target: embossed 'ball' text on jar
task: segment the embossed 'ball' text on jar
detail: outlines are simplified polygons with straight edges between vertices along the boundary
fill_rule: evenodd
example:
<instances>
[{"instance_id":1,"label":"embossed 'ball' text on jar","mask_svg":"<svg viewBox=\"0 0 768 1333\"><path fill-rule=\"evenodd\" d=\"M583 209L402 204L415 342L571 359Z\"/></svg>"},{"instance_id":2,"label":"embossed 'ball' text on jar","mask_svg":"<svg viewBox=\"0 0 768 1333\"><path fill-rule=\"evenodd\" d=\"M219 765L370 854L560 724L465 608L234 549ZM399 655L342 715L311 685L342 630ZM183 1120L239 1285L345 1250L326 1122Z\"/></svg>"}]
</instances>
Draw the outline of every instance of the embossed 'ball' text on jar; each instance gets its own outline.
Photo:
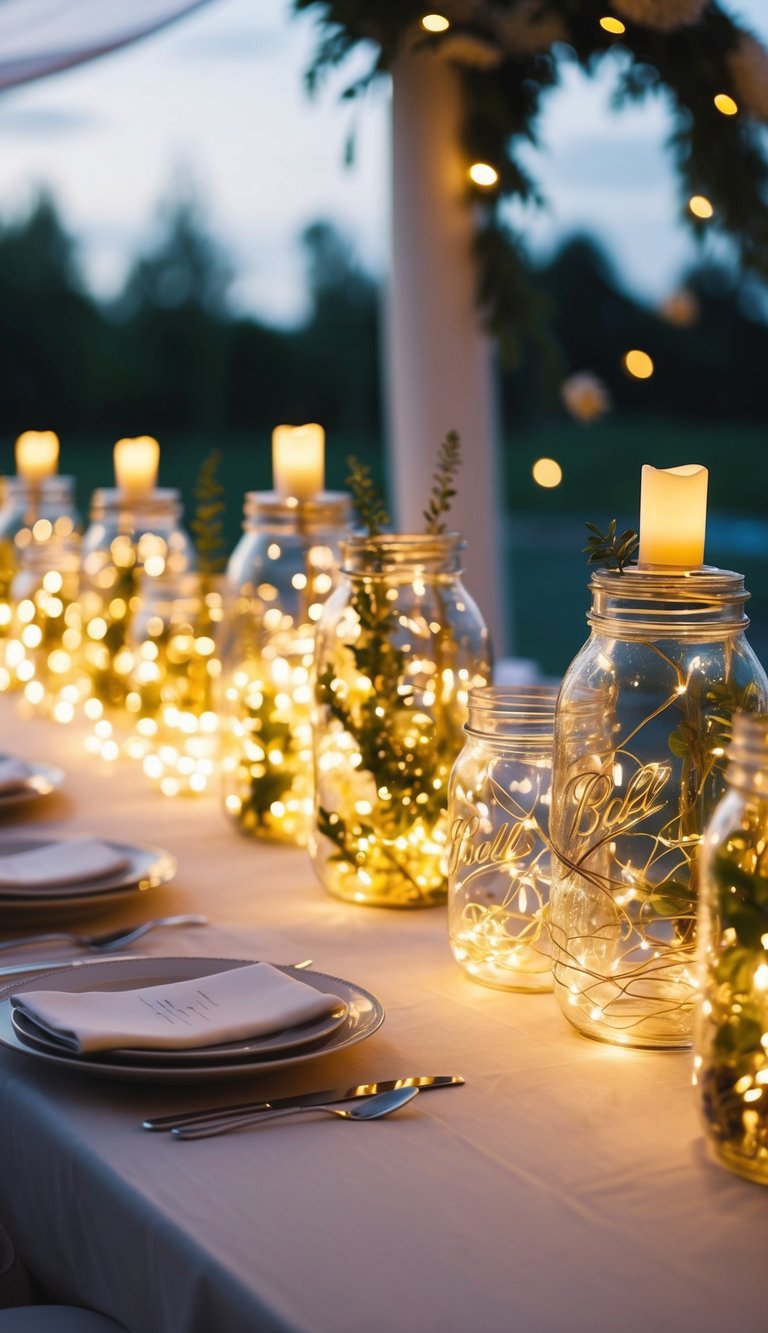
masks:
<instances>
[{"instance_id":1,"label":"embossed 'ball' text on jar","mask_svg":"<svg viewBox=\"0 0 768 1333\"><path fill-rule=\"evenodd\" d=\"M547 991L552 989L549 939L547 921L550 881L550 856L547 829L549 812L556 687L531 686L523 688L483 688L470 691L466 742L453 768L448 791L449 861L448 923L451 948L457 962L471 979L502 990Z\"/></svg>"},{"instance_id":2,"label":"embossed 'ball' text on jar","mask_svg":"<svg viewBox=\"0 0 768 1333\"><path fill-rule=\"evenodd\" d=\"M688 570L648 566L592 574L591 636L563 678L556 716L550 832L553 850L550 926L556 999L569 1021L586 1035L622 1045L656 1048L684 1047L691 1044L695 992L695 934L699 875L698 850L707 821L724 790L724 757L734 711L763 712L768 706L768 679L745 638L747 594L741 574L705 567Z\"/></svg>"},{"instance_id":3,"label":"embossed 'ball' text on jar","mask_svg":"<svg viewBox=\"0 0 768 1333\"><path fill-rule=\"evenodd\" d=\"M445 902L447 889L447 787L451 768L463 744L469 690L490 679L491 658L488 632L479 610L461 583L461 537L453 534L395 534L352 538L342 545L344 578L325 606L317 631L315 704L313 722L315 769L315 818L311 849L317 874L328 891L350 902L391 907L423 907Z\"/></svg>"},{"instance_id":4,"label":"embossed 'ball' text on jar","mask_svg":"<svg viewBox=\"0 0 768 1333\"><path fill-rule=\"evenodd\" d=\"M768 1185L768 717L736 714L728 756L728 789L711 818L702 845L698 951L699 983L695 1039L694 1078L708 1146L718 1161L739 1174Z\"/></svg>"}]
</instances>

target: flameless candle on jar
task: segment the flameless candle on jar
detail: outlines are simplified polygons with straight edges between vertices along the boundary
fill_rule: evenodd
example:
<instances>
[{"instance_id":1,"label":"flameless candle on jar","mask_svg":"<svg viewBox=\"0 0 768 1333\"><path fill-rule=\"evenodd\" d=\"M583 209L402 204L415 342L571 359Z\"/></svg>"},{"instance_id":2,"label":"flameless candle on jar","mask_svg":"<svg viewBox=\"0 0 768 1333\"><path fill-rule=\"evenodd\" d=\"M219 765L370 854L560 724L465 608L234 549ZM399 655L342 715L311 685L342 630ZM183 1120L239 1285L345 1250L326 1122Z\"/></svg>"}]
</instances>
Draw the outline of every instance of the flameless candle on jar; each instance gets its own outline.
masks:
<instances>
[{"instance_id":1,"label":"flameless candle on jar","mask_svg":"<svg viewBox=\"0 0 768 1333\"><path fill-rule=\"evenodd\" d=\"M697 464L660 470L645 464L642 470L641 490L639 564L646 565L698 568L703 564L706 522L708 471Z\"/></svg>"},{"instance_id":2,"label":"flameless candle on jar","mask_svg":"<svg viewBox=\"0 0 768 1333\"><path fill-rule=\"evenodd\" d=\"M133 438L125 438L118 441L114 447L114 465L116 484L121 495L127 500L139 501L155 490L159 468L160 448L158 442L152 437L144 436Z\"/></svg>"},{"instance_id":3,"label":"flameless candle on jar","mask_svg":"<svg viewBox=\"0 0 768 1333\"><path fill-rule=\"evenodd\" d=\"M700 842L708 818L724 789L724 756L734 711L763 712L768 706L768 679L745 639L747 594L741 574L703 566L706 472L688 467L659 471L644 469L639 565L595 571L592 576L591 637L565 675L557 706L550 825L553 865L550 924L556 997L566 1017L585 1034L621 1044L658 1048L690 1045L696 984L695 947Z\"/></svg>"},{"instance_id":4,"label":"flameless candle on jar","mask_svg":"<svg viewBox=\"0 0 768 1333\"><path fill-rule=\"evenodd\" d=\"M314 499L324 488L325 432L319 424L312 423L296 427L284 425L275 428L272 435L273 484L276 492L284 500L306 501Z\"/></svg>"},{"instance_id":5,"label":"flameless candle on jar","mask_svg":"<svg viewBox=\"0 0 768 1333\"><path fill-rule=\"evenodd\" d=\"M59 451L59 438L53 431L40 432L28 431L18 437L15 444L15 456L17 472L33 486L39 485L44 479L56 473L58 465Z\"/></svg>"},{"instance_id":6,"label":"flameless candle on jar","mask_svg":"<svg viewBox=\"0 0 768 1333\"><path fill-rule=\"evenodd\" d=\"M97 490L93 495L90 527L84 536L82 565L84 589L81 600L84 621L83 656L92 694L85 706L86 715L96 724L88 748L98 748L103 757L116 759L119 749L114 730L131 722L125 709L130 677L135 665L131 625L155 580L172 580L195 568L193 544L181 524L182 509L178 490L154 488L159 446L147 436L137 440L120 441L114 453L118 488Z\"/></svg>"}]
</instances>

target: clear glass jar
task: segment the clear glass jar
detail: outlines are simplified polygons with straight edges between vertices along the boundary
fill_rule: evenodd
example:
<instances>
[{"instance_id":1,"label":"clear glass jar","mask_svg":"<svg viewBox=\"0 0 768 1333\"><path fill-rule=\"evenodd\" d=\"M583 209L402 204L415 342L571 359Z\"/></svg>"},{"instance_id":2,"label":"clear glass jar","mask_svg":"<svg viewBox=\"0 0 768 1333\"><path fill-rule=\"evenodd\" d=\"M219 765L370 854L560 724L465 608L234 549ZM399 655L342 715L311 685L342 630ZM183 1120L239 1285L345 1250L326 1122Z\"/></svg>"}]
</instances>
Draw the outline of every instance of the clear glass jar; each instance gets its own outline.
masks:
<instances>
[{"instance_id":1,"label":"clear glass jar","mask_svg":"<svg viewBox=\"0 0 768 1333\"><path fill-rule=\"evenodd\" d=\"M698 948L699 988L696 1018L694 1077L708 1145L717 1159L738 1173L768 1185L768 717L736 714L728 752L727 792L717 806L705 834L701 854L701 893Z\"/></svg>"},{"instance_id":2,"label":"clear glass jar","mask_svg":"<svg viewBox=\"0 0 768 1333\"><path fill-rule=\"evenodd\" d=\"M166 795L198 795L211 788L216 769L219 721L215 703L221 664L216 643L224 616L224 596L219 577L192 573L146 581L140 607L132 621L129 642L133 665L128 681L126 708L132 719L135 733L126 744L127 754L141 761L146 776Z\"/></svg>"},{"instance_id":3,"label":"clear glass jar","mask_svg":"<svg viewBox=\"0 0 768 1333\"><path fill-rule=\"evenodd\" d=\"M196 566L193 543L181 524L182 509L177 489L156 489L140 499L128 501L116 488L94 491L90 525L83 539L82 562L83 663L90 683L91 698L87 716L99 721L105 711L123 712L134 662L131 647L131 624L153 579L178 577ZM113 738L104 731L111 745Z\"/></svg>"},{"instance_id":4,"label":"clear glass jar","mask_svg":"<svg viewBox=\"0 0 768 1333\"><path fill-rule=\"evenodd\" d=\"M461 582L462 539L456 533L432 536L403 534L353 538L343 544L343 581L327 603L317 630L314 742L316 782L315 817L311 849L317 874L328 891L351 902L395 907L420 907L445 902L447 890L447 789L449 774L463 743L469 689L488 683L491 671L490 641L482 616Z\"/></svg>"},{"instance_id":5,"label":"clear glass jar","mask_svg":"<svg viewBox=\"0 0 768 1333\"><path fill-rule=\"evenodd\" d=\"M73 716L72 699L77 697L79 673L80 615L78 602L80 553L80 520L75 501L73 477L55 475L32 487L23 477L8 478L5 483L5 503L0 513L0 633L6 635L0 684L3 689L23 688L26 705L52 713L61 722Z\"/></svg>"},{"instance_id":6,"label":"clear glass jar","mask_svg":"<svg viewBox=\"0 0 768 1333\"><path fill-rule=\"evenodd\" d=\"M547 916L551 873L547 826L549 813L556 688L543 686L522 688L486 688L470 690L467 739L451 773L448 791L448 919L451 948L458 963L472 979L500 989L528 991L552 990L551 964Z\"/></svg>"},{"instance_id":7,"label":"clear glass jar","mask_svg":"<svg viewBox=\"0 0 768 1333\"><path fill-rule=\"evenodd\" d=\"M553 855L550 925L556 998L568 1020L586 1035L624 1045L659 1048L690 1045L695 991L695 931L699 876L698 851L705 825L724 788L724 757L734 710L763 711L768 705L768 679L745 638L747 596L742 575L705 567L689 571L633 567L623 573L602 570L592 574L591 636L564 677L557 708L550 827Z\"/></svg>"},{"instance_id":8,"label":"clear glass jar","mask_svg":"<svg viewBox=\"0 0 768 1333\"><path fill-rule=\"evenodd\" d=\"M243 535L230 560L227 571L228 592L234 607L222 645L224 716L223 772L224 808L240 832L250 836L306 845L311 825L313 801L311 714L315 628L324 604L337 580L341 539L348 532L352 521L351 497L343 493L322 493L308 501L285 500L273 492L251 492L245 496Z\"/></svg>"}]
</instances>

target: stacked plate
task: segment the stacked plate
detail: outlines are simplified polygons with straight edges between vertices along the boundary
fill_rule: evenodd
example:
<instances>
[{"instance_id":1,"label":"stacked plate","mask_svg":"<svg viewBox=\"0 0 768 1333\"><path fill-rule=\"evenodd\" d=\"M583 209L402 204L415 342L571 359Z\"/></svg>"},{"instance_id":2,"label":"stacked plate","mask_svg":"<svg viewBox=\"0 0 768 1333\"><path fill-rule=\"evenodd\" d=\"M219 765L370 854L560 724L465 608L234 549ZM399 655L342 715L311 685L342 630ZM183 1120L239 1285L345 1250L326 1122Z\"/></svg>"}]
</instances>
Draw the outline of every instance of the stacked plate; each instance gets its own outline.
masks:
<instances>
[{"instance_id":1,"label":"stacked plate","mask_svg":"<svg viewBox=\"0 0 768 1333\"><path fill-rule=\"evenodd\" d=\"M15 924L44 915L47 921L66 914L80 914L134 897L171 880L176 873L176 861L170 854L160 849L80 836L59 836L28 833L17 829L0 835L0 917L4 923Z\"/></svg>"},{"instance_id":2,"label":"stacked plate","mask_svg":"<svg viewBox=\"0 0 768 1333\"><path fill-rule=\"evenodd\" d=\"M73 993L126 991L204 978L235 968L252 966L252 960L197 958L138 958L80 962L18 981L0 991L0 1045L46 1063L95 1076L132 1081L181 1082L185 1083L240 1079L278 1073L307 1061L344 1050L372 1035L384 1021L384 1009L373 995L352 983L319 972L282 967L276 970L298 979L322 993L339 997L339 1004L322 1018L264 1036L227 1042L222 1045L180 1049L147 1050L116 1049L83 1055L65 1050L27 1014L12 1005L12 997L27 991L48 990Z\"/></svg>"},{"instance_id":3,"label":"stacked plate","mask_svg":"<svg viewBox=\"0 0 768 1333\"><path fill-rule=\"evenodd\" d=\"M62 785L65 776L63 770L54 766L38 763L28 763L12 756L0 755L0 811L46 796Z\"/></svg>"}]
</instances>

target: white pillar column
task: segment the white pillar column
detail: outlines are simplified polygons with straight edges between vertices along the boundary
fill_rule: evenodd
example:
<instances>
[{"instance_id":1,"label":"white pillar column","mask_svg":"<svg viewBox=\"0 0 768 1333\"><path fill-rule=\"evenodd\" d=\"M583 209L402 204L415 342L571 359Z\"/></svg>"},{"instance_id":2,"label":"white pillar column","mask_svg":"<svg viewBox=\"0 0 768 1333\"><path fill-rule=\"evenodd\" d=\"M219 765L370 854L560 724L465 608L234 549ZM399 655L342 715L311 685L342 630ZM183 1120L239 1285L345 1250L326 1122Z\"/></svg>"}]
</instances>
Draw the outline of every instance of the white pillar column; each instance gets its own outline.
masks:
<instances>
[{"instance_id":1,"label":"white pillar column","mask_svg":"<svg viewBox=\"0 0 768 1333\"><path fill-rule=\"evenodd\" d=\"M459 431L463 447L463 462L450 522L468 540L465 556L466 585L483 611L490 628L497 657L510 648L499 515L500 498L496 452L497 427L492 377L491 342L481 329L476 304L476 268L472 254L473 218L466 201L466 166L460 147L461 86L457 72L430 52L402 53L393 69L392 166L392 249L387 318L388 398L395 517L399 529L421 531L437 446L451 428Z\"/></svg>"}]
</instances>

